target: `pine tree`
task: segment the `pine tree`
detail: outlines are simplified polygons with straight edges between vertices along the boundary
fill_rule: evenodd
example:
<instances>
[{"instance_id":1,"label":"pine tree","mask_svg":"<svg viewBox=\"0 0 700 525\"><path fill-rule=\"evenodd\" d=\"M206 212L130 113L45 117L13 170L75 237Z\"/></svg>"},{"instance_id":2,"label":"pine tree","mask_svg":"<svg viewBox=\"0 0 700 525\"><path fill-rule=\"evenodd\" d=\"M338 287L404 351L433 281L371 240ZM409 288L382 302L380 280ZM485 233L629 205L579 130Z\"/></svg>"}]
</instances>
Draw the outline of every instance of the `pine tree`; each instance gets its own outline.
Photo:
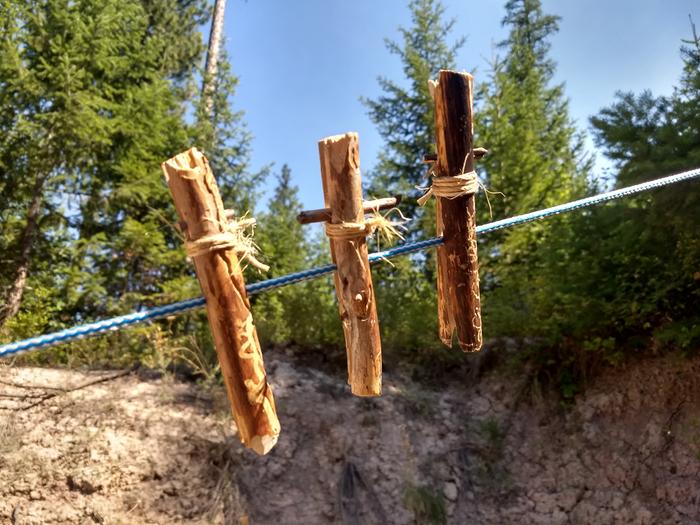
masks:
<instances>
[{"instance_id":1,"label":"pine tree","mask_svg":"<svg viewBox=\"0 0 700 525\"><path fill-rule=\"evenodd\" d=\"M657 342L670 343L685 349L695 348L700 338L700 290L697 285L699 276L697 272L700 250L697 231L700 220L700 193L692 190L693 181L631 198L620 206L597 213L594 217L614 226L611 242L605 245L612 250L606 256L609 265L615 265L614 283L601 267L595 274L604 288L610 290L604 326L618 336L652 334ZM683 41L681 51L684 67L680 82L671 96L654 97L649 90L637 95L633 93L618 93L616 101L590 120L596 132L596 142L614 162L618 171L616 182L618 186L634 184L664 175L700 166L700 40L692 23L692 38Z\"/></svg>"},{"instance_id":2,"label":"pine tree","mask_svg":"<svg viewBox=\"0 0 700 525\"><path fill-rule=\"evenodd\" d=\"M570 117L563 85L551 85L556 64L548 57L550 46L549 39L558 29L558 17L544 14L539 0L509 0L506 5L507 13L502 23L511 29L508 38L499 44L499 48L506 51L505 58L495 60L488 84L483 82L480 92L481 103L476 113L477 119L476 130L478 138L491 152L480 164L482 175L489 186L505 194L506 198L494 198L492 204L494 215L499 218L554 204L581 193L585 188L585 176L590 164L581 160L583 149L582 139Z\"/></svg>"},{"instance_id":3,"label":"pine tree","mask_svg":"<svg viewBox=\"0 0 700 525\"><path fill-rule=\"evenodd\" d=\"M378 80L384 94L375 100L363 99L371 120L376 126L386 146L380 154L378 164L371 174L371 191L378 194L400 193L406 197L401 206L407 215L417 219L420 214L414 199L422 193L415 188L426 184L427 178L423 155L435 152L434 105L429 92L428 81L435 78L440 69L455 68L455 54L464 42L460 38L450 45L447 41L456 21L444 19L445 8L439 0L411 0L409 4L413 26L399 29L403 42L386 41L387 49L401 60L407 86L381 76Z\"/></svg>"},{"instance_id":4,"label":"pine tree","mask_svg":"<svg viewBox=\"0 0 700 525\"><path fill-rule=\"evenodd\" d=\"M163 57L169 57L171 35L162 35L141 2L38 0L24 3L3 2L12 15L2 19L10 27L2 46L3 113L11 116L3 124L7 132L1 146L3 187L12 188L9 194L16 211L16 232L11 250L17 256L11 263L11 281L6 284L4 318L12 317L18 310L33 260L47 256L35 250L42 237L49 242L66 229L83 237L91 234L95 214L105 212L107 194L116 196L115 188L126 178L132 177L140 188L132 188L131 198L144 204L148 197L145 191L160 183L156 164L143 164L144 159L151 162L176 144L184 144L187 139L173 92L168 83L170 71ZM121 225L143 217L124 217L131 210L122 210ZM182 64L172 73L182 74ZM123 193L113 200L130 198Z\"/></svg>"},{"instance_id":5,"label":"pine tree","mask_svg":"<svg viewBox=\"0 0 700 525\"><path fill-rule=\"evenodd\" d=\"M341 332L330 279L322 279L292 286L255 298L254 306L256 319L259 324L261 337L265 340L276 343L294 343L306 345L338 343ZM325 237L314 242L308 240L302 225L297 222L296 217L301 210L301 204L298 198L298 188L291 183L291 171L285 163L277 177L277 185L268 206L268 211L260 216L260 224L257 230L256 241L271 269L265 277L276 277L325 263L327 244Z\"/></svg>"},{"instance_id":6,"label":"pine tree","mask_svg":"<svg viewBox=\"0 0 700 525\"><path fill-rule=\"evenodd\" d=\"M556 64L549 58L550 38L558 29L558 17L544 14L539 0L508 0L503 25L509 28L509 36L498 46L505 51L505 57L496 59L489 81L480 87L475 129L478 143L491 151L478 165L478 172L489 188L506 194L504 199L494 194L490 197L494 218L498 219L552 205L582 196L587 190L587 175L591 162L583 156L583 141L569 115L563 85L551 85ZM522 334L525 327L532 325L533 297L542 275L539 271L541 260L546 257L547 241L554 226L550 223L492 234L480 242L479 253L486 312L492 330ZM488 208L480 197L479 211L482 222L489 219ZM562 219L558 227L564 228Z\"/></svg>"},{"instance_id":7,"label":"pine tree","mask_svg":"<svg viewBox=\"0 0 700 525\"><path fill-rule=\"evenodd\" d=\"M29 325L27 315L43 320L45 326L32 325L37 332L51 325L104 316L149 304L196 295L198 290L175 227L177 220L159 165L163 160L189 147L198 130L188 125L185 118L199 103L191 94L205 52L199 30L209 14L204 0L105 0L34 0L24 3L1 0L3 39L0 45L0 183L3 225L0 242L6 256L0 260L0 287L11 299L4 313L7 319L17 312L27 282L33 290L25 313L11 326L12 331ZM235 80L226 62L219 70L222 84L217 94L211 135L219 138L215 146L224 197L247 195L247 189L236 188L237 174L245 173L250 139L242 124L242 115L229 109ZM54 319L45 318L48 311L54 312Z\"/></svg>"},{"instance_id":8,"label":"pine tree","mask_svg":"<svg viewBox=\"0 0 700 525\"><path fill-rule=\"evenodd\" d=\"M402 42L386 41L388 50L399 57L402 63L406 84L382 77L378 79L384 94L375 100L363 99L370 115L384 141L384 149L380 155L378 164L371 174L370 195L379 196L397 193L404 197L401 206L402 212L413 220L408 224L407 238L417 238L435 235L435 208L432 200L423 210L416 205L416 198L423 192L415 187L428 184L427 168L423 161L424 155L435 151L434 108L427 81L435 78L440 69L454 69L456 53L463 43L463 39L448 43L455 20L445 20L445 8L439 0L410 0L409 5L412 22L411 28L399 28ZM383 347L403 350L439 348L436 333L436 310L433 254L424 254L419 256L395 260L374 270L375 290L381 323ZM410 356L414 362L422 358L414 354ZM429 352L425 356L435 356Z\"/></svg>"},{"instance_id":9,"label":"pine tree","mask_svg":"<svg viewBox=\"0 0 700 525\"><path fill-rule=\"evenodd\" d=\"M302 210L298 197L298 187L291 185L291 171L285 163L277 177L277 185L268 206L268 211L259 217L259 226L256 231L256 242L260 248L265 260L269 261L270 269L268 277L277 277L303 268L306 250L304 235L301 225L296 220L296 215ZM290 287L255 299L255 312L263 340L279 343L288 342L291 336L289 324L289 298L300 290Z\"/></svg>"}]
</instances>

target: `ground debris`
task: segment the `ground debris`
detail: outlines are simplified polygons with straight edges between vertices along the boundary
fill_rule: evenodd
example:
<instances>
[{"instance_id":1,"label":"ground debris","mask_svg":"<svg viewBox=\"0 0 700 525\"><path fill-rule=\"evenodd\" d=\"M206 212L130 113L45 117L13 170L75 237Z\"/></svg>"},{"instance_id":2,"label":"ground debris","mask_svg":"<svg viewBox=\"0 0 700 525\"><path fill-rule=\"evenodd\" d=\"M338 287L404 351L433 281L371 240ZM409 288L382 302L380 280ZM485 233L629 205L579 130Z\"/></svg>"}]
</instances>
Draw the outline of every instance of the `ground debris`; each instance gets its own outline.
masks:
<instances>
[{"instance_id":1,"label":"ground debris","mask_svg":"<svg viewBox=\"0 0 700 525\"><path fill-rule=\"evenodd\" d=\"M573 406L563 410L554 399L524 399L515 382L490 373L469 384L449 384L438 391L386 374L384 397L369 400L352 397L342 378L300 364L287 354L272 352L266 356L283 426L279 444L269 455L261 458L240 446L223 392L164 377L148 377L128 372L86 372L32 368L0 367L0 524L220 524L425 523L485 524L548 523L700 523L700 359L651 359L601 376ZM43 400L29 410L21 408Z\"/></svg>"}]
</instances>

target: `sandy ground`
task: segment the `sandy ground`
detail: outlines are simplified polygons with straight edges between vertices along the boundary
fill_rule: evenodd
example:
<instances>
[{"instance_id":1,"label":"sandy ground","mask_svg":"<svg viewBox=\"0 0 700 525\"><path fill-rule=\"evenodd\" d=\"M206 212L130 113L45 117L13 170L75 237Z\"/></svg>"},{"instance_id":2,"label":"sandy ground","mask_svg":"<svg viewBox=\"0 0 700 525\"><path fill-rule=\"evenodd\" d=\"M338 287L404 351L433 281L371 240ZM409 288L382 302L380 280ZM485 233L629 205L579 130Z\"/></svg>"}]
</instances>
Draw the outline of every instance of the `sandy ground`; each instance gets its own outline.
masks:
<instances>
[{"instance_id":1,"label":"sandy ground","mask_svg":"<svg viewBox=\"0 0 700 525\"><path fill-rule=\"evenodd\" d=\"M604 375L569 409L531 395L517 380L488 376L468 385L450 384L435 392L388 374L385 378L385 395L377 399L352 398L342 378L300 365L281 352L266 357L284 431L276 448L262 459L239 445L221 389L209 389L142 372L111 371L89 372L0 366L0 524L277 524L409 524L413 523L498 524L535 523L547 524L700 523L700 359L651 359Z\"/></svg>"}]
</instances>

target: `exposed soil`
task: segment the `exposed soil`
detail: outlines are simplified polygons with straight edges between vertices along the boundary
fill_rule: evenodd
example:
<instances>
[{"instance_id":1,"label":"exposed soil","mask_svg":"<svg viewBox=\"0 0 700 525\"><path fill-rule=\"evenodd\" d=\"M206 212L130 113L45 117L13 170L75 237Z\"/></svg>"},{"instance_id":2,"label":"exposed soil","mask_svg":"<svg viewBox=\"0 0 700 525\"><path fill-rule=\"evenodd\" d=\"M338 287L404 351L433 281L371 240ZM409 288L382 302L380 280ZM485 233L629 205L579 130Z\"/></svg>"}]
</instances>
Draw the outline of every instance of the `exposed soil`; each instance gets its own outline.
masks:
<instances>
[{"instance_id":1,"label":"exposed soil","mask_svg":"<svg viewBox=\"0 0 700 525\"><path fill-rule=\"evenodd\" d=\"M301 365L279 351L266 357L284 431L276 448L267 457L258 457L238 444L222 391L135 372L83 372L49 369L0 367L0 524L210 524L388 524L432 523L477 524L700 523L700 359L653 358L603 375L570 408L537 397L513 379L491 374L469 385L451 384L436 392L389 374L385 377L385 395L377 399L352 398L342 378Z\"/></svg>"}]
</instances>

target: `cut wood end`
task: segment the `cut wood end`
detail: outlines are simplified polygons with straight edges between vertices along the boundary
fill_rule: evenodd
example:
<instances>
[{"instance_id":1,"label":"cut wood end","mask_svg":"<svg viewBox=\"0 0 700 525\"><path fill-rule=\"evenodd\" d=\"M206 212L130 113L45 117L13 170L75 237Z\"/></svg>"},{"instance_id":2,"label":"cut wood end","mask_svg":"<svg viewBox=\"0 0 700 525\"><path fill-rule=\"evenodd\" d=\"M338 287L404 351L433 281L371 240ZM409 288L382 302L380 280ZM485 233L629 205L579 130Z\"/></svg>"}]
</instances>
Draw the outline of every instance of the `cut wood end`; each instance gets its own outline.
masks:
<instances>
[{"instance_id":1,"label":"cut wood end","mask_svg":"<svg viewBox=\"0 0 700 525\"><path fill-rule=\"evenodd\" d=\"M170 172L176 172L185 177L190 178L194 175L199 174L200 167L199 166L204 163L204 156L195 146L186 151L178 154L161 164L162 169L165 175L166 181L170 180L169 179Z\"/></svg>"},{"instance_id":2,"label":"cut wood end","mask_svg":"<svg viewBox=\"0 0 700 525\"><path fill-rule=\"evenodd\" d=\"M439 80L434 80L430 79L429 81L428 79L428 85L429 91L431 98L435 99L435 92L437 87L439 83Z\"/></svg>"},{"instance_id":3,"label":"cut wood end","mask_svg":"<svg viewBox=\"0 0 700 525\"><path fill-rule=\"evenodd\" d=\"M335 135L323 138L324 139L319 140L319 144L328 145L344 141L345 140L352 140L359 141L359 137L357 132L347 132L347 133Z\"/></svg>"},{"instance_id":4,"label":"cut wood end","mask_svg":"<svg viewBox=\"0 0 700 525\"><path fill-rule=\"evenodd\" d=\"M475 343L461 343L460 341L459 345L462 351L466 353L473 353L478 352L480 351L482 347L482 343L481 342Z\"/></svg>"},{"instance_id":5,"label":"cut wood end","mask_svg":"<svg viewBox=\"0 0 700 525\"><path fill-rule=\"evenodd\" d=\"M267 454L276 444L280 435L278 434L274 435L267 435L261 436L257 435L252 438L246 445L258 454L263 455Z\"/></svg>"},{"instance_id":6,"label":"cut wood end","mask_svg":"<svg viewBox=\"0 0 700 525\"><path fill-rule=\"evenodd\" d=\"M459 75L465 77L469 80L473 80L473 76L468 72L464 70L462 71L458 71L445 69L439 71L439 78L443 76L444 75Z\"/></svg>"},{"instance_id":7,"label":"cut wood end","mask_svg":"<svg viewBox=\"0 0 700 525\"><path fill-rule=\"evenodd\" d=\"M377 397L381 396L381 381L377 384L373 385L361 384L356 384L354 385L350 383L351 389L352 394L358 397Z\"/></svg>"}]
</instances>

